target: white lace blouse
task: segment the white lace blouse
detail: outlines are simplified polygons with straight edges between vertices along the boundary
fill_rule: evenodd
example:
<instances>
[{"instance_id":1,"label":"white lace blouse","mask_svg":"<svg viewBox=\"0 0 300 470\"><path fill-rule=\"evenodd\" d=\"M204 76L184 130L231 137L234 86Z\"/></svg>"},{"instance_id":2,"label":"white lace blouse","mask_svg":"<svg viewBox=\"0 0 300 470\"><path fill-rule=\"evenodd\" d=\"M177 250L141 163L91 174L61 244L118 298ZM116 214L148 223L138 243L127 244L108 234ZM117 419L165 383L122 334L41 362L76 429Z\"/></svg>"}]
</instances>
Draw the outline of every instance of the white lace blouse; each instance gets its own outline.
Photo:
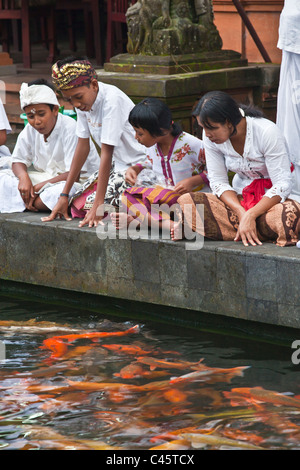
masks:
<instances>
[{"instance_id":1,"label":"white lace blouse","mask_svg":"<svg viewBox=\"0 0 300 470\"><path fill-rule=\"evenodd\" d=\"M236 152L229 140L222 144L217 144L210 141L203 131L203 140L205 148L208 176L212 192L219 198L225 190L233 190L238 194L242 194L243 188L249 185L253 180L263 178L270 178L272 182L272 187L266 191L265 196L270 197L277 195L281 197L281 202L284 202L291 192L292 181L292 177L286 144L284 139L278 127L271 121L264 118L258 118L246 117L247 127L243 156ZM235 175L232 181L232 186L229 184L228 171L234 172Z\"/></svg>"}]
</instances>

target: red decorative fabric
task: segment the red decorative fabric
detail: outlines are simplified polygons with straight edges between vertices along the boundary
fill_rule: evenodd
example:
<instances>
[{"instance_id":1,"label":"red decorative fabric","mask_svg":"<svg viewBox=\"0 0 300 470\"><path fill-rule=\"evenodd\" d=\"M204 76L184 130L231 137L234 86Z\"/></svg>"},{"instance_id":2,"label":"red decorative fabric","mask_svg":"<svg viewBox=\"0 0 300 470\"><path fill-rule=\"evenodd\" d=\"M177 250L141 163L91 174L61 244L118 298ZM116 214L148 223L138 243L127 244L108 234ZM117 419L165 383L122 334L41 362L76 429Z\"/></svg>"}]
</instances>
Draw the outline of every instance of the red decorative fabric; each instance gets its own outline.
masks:
<instances>
[{"instance_id":1,"label":"red decorative fabric","mask_svg":"<svg viewBox=\"0 0 300 470\"><path fill-rule=\"evenodd\" d=\"M251 184L245 187L242 192L243 199L241 201L241 205L247 210L256 205L261 199L265 193L265 189L271 188L272 184L271 179L258 179L254 180Z\"/></svg>"}]
</instances>

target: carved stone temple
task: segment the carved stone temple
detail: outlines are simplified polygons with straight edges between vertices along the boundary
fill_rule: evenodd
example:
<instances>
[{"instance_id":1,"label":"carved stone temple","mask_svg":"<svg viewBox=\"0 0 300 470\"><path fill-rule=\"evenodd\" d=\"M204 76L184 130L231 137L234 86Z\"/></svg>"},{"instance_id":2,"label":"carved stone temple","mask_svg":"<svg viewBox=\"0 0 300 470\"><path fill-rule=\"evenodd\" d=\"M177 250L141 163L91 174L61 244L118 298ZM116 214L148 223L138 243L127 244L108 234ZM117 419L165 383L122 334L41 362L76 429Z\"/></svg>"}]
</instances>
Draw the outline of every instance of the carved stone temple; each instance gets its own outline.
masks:
<instances>
[{"instance_id":1,"label":"carved stone temple","mask_svg":"<svg viewBox=\"0 0 300 470\"><path fill-rule=\"evenodd\" d=\"M128 33L127 54L120 54L112 58L109 64L105 64L105 70L141 73L178 73L229 66L246 65L238 52L221 50L222 46L222 40L217 29L214 24L214 18L211 0L139 0L129 7L126 14Z\"/></svg>"},{"instance_id":2,"label":"carved stone temple","mask_svg":"<svg viewBox=\"0 0 300 470\"><path fill-rule=\"evenodd\" d=\"M278 85L279 75L279 66L275 64L248 64L247 59L243 59L239 52L222 49L222 40L214 22L212 0L139 0L128 8L126 16L128 33L127 53L119 54L111 58L98 73L99 80L119 87L136 103L147 96L154 96L166 102L172 111L173 118L180 121L184 130L192 134L194 127L192 109L201 96L206 92L212 90L224 90L241 102L252 102L263 108L267 116L272 119L276 111L272 97Z\"/></svg>"},{"instance_id":3,"label":"carved stone temple","mask_svg":"<svg viewBox=\"0 0 300 470\"><path fill-rule=\"evenodd\" d=\"M210 0L198 0L197 3L192 0L140 0L129 8L126 15L127 19L128 33L128 52L132 54L161 55L178 55L220 50L222 46L222 41L216 28L213 22L213 12Z\"/></svg>"}]
</instances>

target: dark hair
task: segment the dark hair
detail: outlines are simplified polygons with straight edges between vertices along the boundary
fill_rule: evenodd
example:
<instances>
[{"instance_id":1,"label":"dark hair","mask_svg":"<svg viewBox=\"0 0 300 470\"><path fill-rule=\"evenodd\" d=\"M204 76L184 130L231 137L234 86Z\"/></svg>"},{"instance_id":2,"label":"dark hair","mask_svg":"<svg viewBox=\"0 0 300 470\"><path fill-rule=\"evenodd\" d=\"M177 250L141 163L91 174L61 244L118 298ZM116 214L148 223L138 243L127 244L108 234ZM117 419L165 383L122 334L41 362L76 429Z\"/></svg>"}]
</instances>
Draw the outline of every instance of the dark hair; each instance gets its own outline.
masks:
<instances>
[{"instance_id":1,"label":"dark hair","mask_svg":"<svg viewBox=\"0 0 300 470\"><path fill-rule=\"evenodd\" d=\"M229 94L221 91L212 91L205 94L198 102L193 112L194 117L198 117L203 126L210 128L214 128L213 123L225 124L227 120L233 125L234 129L232 135L236 134L236 127L242 118L241 108L244 112L244 115L254 117L261 118L264 116L261 110L251 105L238 104Z\"/></svg>"},{"instance_id":2,"label":"dark hair","mask_svg":"<svg viewBox=\"0 0 300 470\"><path fill-rule=\"evenodd\" d=\"M30 82L28 84L29 87L33 85L45 85L52 89L54 92L55 90L55 89L53 85L45 79L43 78L39 78L41 79L37 79Z\"/></svg>"},{"instance_id":3,"label":"dark hair","mask_svg":"<svg viewBox=\"0 0 300 470\"><path fill-rule=\"evenodd\" d=\"M173 122L171 112L168 106L160 100L152 97L149 97L144 99L132 109L129 115L129 122L133 127L145 129L154 137L161 136L163 135L163 130L167 130L172 129L170 133L174 136L181 134L182 130L180 125Z\"/></svg>"},{"instance_id":4,"label":"dark hair","mask_svg":"<svg viewBox=\"0 0 300 470\"><path fill-rule=\"evenodd\" d=\"M35 85L45 85L52 89L55 93L55 90L54 86L45 79L44 78L40 78L32 81L28 83L28 87ZM52 112L54 108L54 105L52 104L48 104L48 105L50 108Z\"/></svg>"}]
</instances>

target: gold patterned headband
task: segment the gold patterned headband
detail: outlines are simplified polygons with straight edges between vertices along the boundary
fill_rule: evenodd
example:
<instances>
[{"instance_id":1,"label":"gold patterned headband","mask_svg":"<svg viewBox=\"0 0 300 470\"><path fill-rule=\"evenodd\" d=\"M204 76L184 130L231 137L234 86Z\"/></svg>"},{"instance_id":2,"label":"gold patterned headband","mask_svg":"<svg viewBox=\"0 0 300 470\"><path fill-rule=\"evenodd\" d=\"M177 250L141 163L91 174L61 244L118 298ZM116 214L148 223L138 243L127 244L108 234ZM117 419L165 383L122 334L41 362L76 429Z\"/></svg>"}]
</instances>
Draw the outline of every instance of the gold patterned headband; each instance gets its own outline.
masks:
<instances>
[{"instance_id":1,"label":"gold patterned headband","mask_svg":"<svg viewBox=\"0 0 300 470\"><path fill-rule=\"evenodd\" d=\"M97 79L97 74L91 63L87 60L78 60L73 62L68 63L58 66L59 62L53 65L52 70L52 80L57 89L65 90L82 86L86 85L90 83L92 79Z\"/></svg>"}]
</instances>

